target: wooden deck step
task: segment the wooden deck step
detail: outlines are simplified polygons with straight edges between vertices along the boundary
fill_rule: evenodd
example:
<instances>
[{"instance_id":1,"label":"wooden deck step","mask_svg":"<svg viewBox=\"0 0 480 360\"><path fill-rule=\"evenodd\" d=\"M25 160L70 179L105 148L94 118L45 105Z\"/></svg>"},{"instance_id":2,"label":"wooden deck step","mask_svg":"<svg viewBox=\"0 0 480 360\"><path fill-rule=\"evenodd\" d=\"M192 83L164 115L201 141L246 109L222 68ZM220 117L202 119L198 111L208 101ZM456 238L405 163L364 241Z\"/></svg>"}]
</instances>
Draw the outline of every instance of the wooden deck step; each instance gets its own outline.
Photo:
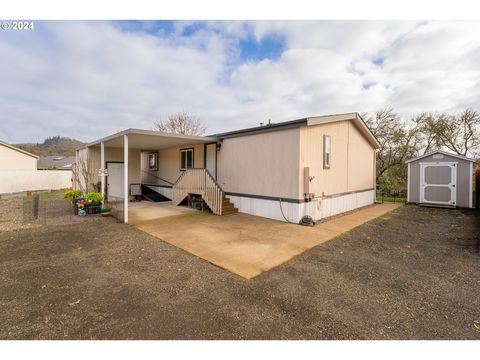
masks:
<instances>
[{"instance_id":1,"label":"wooden deck step","mask_svg":"<svg viewBox=\"0 0 480 360\"><path fill-rule=\"evenodd\" d=\"M234 205L228 198L224 197L222 200L222 215L227 215L235 213L239 212L238 211L238 210Z\"/></svg>"}]
</instances>

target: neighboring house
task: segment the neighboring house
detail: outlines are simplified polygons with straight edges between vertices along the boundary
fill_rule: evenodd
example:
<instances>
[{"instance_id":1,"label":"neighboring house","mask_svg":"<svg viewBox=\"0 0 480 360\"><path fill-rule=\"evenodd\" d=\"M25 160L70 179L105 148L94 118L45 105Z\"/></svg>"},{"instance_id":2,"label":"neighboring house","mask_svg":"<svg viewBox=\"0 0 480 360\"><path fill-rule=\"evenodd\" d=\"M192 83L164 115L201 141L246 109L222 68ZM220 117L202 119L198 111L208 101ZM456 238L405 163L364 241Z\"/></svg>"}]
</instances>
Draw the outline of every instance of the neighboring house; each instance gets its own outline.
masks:
<instances>
[{"instance_id":1,"label":"neighboring house","mask_svg":"<svg viewBox=\"0 0 480 360\"><path fill-rule=\"evenodd\" d=\"M441 151L435 151L406 161L408 169L407 201L414 203L452 207L456 207L473 208L473 181L475 160L467 157Z\"/></svg>"},{"instance_id":2,"label":"neighboring house","mask_svg":"<svg viewBox=\"0 0 480 360\"><path fill-rule=\"evenodd\" d=\"M358 113L312 117L218 134L206 137L169 134L156 131L129 129L92 142L77 151L77 163L88 169L89 179L82 176L75 180L78 187L102 181L102 190L110 201L121 200L124 204L124 220L128 222L128 200L141 189L155 191L171 200L177 206L190 194L200 194L215 214L222 215L237 211L280 220L286 220L297 223L304 215L310 215L316 220L372 204L375 200L375 154L379 144Z\"/></svg>"},{"instance_id":3,"label":"neighboring house","mask_svg":"<svg viewBox=\"0 0 480 360\"><path fill-rule=\"evenodd\" d=\"M0 194L5 194L39 190L49 190L66 188L71 187L72 181L71 171L67 172L63 171L37 171L37 164L38 156L6 143L0 140Z\"/></svg>"},{"instance_id":4,"label":"neighboring house","mask_svg":"<svg viewBox=\"0 0 480 360\"><path fill-rule=\"evenodd\" d=\"M20 170L18 171L28 170L32 171L37 169L37 164L38 156L16 147L12 145L6 143L0 140L0 171L13 171Z\"/></svg>"},{"instance_id":5,"label":"neighboring house","mask_svg":"<svg viewBox=\"0 0 480 360\"><path fill-rule=\"evenodd\" d=\"M38 159L37 168L39 170L69 170L71 171L76 158L73 156L66 157L64 156L42 156Z\"/></svg>"}]
</instances>

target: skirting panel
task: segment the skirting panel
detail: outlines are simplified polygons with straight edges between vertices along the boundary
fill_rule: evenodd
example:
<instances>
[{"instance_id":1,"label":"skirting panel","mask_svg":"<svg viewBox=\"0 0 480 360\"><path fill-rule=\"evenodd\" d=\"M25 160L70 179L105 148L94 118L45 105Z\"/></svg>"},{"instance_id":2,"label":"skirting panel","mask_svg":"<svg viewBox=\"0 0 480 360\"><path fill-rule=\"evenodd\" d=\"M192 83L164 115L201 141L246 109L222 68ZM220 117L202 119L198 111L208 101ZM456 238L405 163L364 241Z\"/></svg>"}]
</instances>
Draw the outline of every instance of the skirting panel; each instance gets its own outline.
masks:
<instances>
[{"instance_id":1,"label":"skirting panel","mask_svg":"<svg viewBox=\"0 0 480 360\"><path fill-rule=\"evenodd\" d=\"M228 195L227 196L240 212L282 221L286 221L284 215L289 222L298 223L303 216L307 215L311 216L314 220L318 220L373 204L375 192L373 189L366 191L354 193L327 198L314 198L311 202L303 203L290 203L282 202L280 207L280 202L273 200L256 199L256 198Z\"/></svg>"},{"instance_id":2,"label":"skirting panel","mask_svg":"<svg viewBox=\"0 0 480 360\"><path fill-rule=\"evenodd\" d=\"M273 219L278 220L285 221L282 212L288 220L288 221L298 223L300 219L300 206L303 204L282 202L281 205L283 210L281 210L279 201L273 200L269 200L246 197L228 195L226 196L240 212Z\"/></svg>"},{"instance_id":3,"label":"skirting panel","mask_svg":"<svg viewBox=\"0 0 480 360\"><path fill-rule=\"evenodd\" d=\"M325 198L314 198L310 203L299 204L303 206L302 215L310 215L314 220L318 220L353 210L359 208L373 204L375 195L375 190L369 190L367 191L352 193L335 197Z\"/></svg>"}]
</instances>

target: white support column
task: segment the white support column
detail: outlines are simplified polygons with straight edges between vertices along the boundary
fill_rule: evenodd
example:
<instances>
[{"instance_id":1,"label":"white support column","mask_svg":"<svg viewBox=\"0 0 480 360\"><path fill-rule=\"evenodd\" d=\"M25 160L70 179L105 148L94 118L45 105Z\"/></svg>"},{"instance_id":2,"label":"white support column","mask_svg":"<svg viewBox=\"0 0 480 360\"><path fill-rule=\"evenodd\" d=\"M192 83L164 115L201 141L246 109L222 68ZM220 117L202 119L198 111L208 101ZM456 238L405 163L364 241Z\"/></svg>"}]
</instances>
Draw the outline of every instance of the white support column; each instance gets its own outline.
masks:
<instances>
[{"instance_id":1,"label":"white support column","mask_svg":"<svg viewBox=\"0 0 480 360\"><path fill-rule=\"evenodd\" d=\"M129 185L128 172L129 168L128 159L128 150L129 152L128 143L128 135L125 134L124 137L124 222L128 224L128 215L129 193Z\"/></svg>"},{"instance_id":2,"label":"white support column","mask_svg":"<svg viewBox=\"0 0 480 360\"><path fill-rule=\"evenodd\" d=\"M104 146L104 142L101 142L101 165L100 169L101 175L101 193L104 200L105 202L105 161Z\"/></svg>"}]
</instances>

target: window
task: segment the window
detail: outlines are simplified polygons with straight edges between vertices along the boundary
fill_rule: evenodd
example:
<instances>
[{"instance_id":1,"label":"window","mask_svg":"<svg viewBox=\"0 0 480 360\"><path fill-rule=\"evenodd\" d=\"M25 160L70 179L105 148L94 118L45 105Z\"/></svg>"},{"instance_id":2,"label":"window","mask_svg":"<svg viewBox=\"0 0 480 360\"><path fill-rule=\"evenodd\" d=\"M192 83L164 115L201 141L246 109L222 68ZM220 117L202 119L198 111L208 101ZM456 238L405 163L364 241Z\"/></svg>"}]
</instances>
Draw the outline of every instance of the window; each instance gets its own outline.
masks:
<instances>
[{"instance_id":1,"label":"window","mask_svg":"<svg viewBox=\"0 0 480 360\"><path fill-rule=\"evenodd\" d=\"M323 165L324 169L329 169L331 164L331 137L328 135L324 135L323 138Z\"/></svg>"},{"instance_id":2,"label":"window","mask_svg":"<svg viewBox=\"0 0 480 360\"><path fill-rule=\"evenodd\" d=\"M190 149L181 149L180 152L180 170L184 170L186 169L193 168L194 166L193 161L194 153L193 148L188 148Z\"/></svg>"},{"instance_id":3,"label":"window","mask_svg":"<svg viewBox=\"0 0 480 360\"><path fill-rule=\"evenodd\" d=\"M157 171L158 169L158 153L156 152L152 153L149 153L148 156L148 169L151 170Z\"/></svg>"}]
</instances>

